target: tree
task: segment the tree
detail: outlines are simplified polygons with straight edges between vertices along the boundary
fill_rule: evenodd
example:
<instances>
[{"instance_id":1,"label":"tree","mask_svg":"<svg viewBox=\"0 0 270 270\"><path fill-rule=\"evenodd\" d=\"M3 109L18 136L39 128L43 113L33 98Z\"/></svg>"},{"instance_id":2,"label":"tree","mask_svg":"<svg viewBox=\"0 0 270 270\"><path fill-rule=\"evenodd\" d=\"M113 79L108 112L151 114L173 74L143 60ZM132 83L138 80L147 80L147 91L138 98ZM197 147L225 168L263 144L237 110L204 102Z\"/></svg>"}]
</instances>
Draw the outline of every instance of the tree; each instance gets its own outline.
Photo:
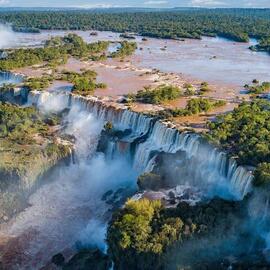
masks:
<instances>
[{"instance_id":1,"label":"tree","mask_svg":"<svg viewBox=\"0 0 270 270\"><path fill-rule=\"evenodd\" d=\"M254 185L259 187L263 187L267 186L269 189L270 179L270 163L263 162L265 163L260 163L256 169L254 173L254 177L255 177L254 181Z\"/></svg>"}]
</instances>

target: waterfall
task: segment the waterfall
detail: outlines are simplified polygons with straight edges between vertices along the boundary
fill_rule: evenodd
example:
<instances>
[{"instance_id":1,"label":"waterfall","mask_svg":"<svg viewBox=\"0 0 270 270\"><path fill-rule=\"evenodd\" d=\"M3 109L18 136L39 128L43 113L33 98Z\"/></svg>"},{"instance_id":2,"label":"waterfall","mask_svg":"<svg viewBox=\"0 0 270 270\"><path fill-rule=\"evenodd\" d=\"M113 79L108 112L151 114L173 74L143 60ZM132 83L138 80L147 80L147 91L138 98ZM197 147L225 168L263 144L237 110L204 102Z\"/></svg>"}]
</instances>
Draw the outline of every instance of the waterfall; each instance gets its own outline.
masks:
<instances>
[{"instance_id":1,"label":"waterfall","mask_svg":"<svg viewBox=\"0 0 270 270\"><path fill-rule=\"evenodd\" d=\"M231 159L225 154L201 139L201 136L191 133L180 133L178 130L171 128L160 122L156 122L149 138L143 143L138 145L134 161L135 167L143 171L149 171L149 168L153 167L153 156L155 152L175 153L179 151L182 151L186 153L186 157L189 161L190 171L187 172L194 177L192 181L193 184L201 186L203 181L203 186L211 185L217 189L223 189L232 194L235 198L242 199L250 190L253 177L252 174L243 167L237 165L235 160Z\"/></svg>"},{"instance_id":2,"label":"waterfall","mask_svg":"<svg viewBox=\"0 0 270 270\"><path fill-rule=\"evenodd\" d=\"M43 111L48 112L46 111L55 112L59 112L69 107L69 103L70 97L68 93L62 92L53 93L45 91L31 91L28 95L28 99L27 104L29 105L33 105L38 107Z\"/></svg>"},{"instance_id":3,"label":"waterfall","mask_svg":"<svg viewBox=\"0 0 270 270\"><path fill-rule=\"evenodd\" d=\"M0 86L4 85L5 84L17 84L23 82L24 77L21 75L9 72L0 72Z\"/></svg>"},{"instance_id":4,"label":"waterfall","mask_svg":"<svg viewBox=\"0 0 270 270\"><path fill-rule=\"evenodd\" d=\"M62 94L53 94L59 95L59 99L54 106L58 108L77 105L82 109L93 114L99 121L110 121L116 130L125 131L129 131L121 140L121 146L119 141L111 141L107 148L106 154L112 158L116 154L125 154L133 149L132 157L134 169L140 173L151 171L155 165L155 158L160 152L175 154L180 151L185 153L185 177L182 177L181 170L177 178L179 178L179 184L192 184L206 189L214 195L227 194L236 199L241 199L251 190L253 175L242 166L238 166L235 160L229 157L223 152L206 142L200 135L188 132L181 132L169 125L154 118L143 114L130 111L124 105L112 103L107 100L101 100L95 97L83 97L75 95ZM29 96L29 101L51 107L50 98L51 93L31 93ZM125 151L119 151L124 149L125 147Z\"/></svg>"},{"instance_id":5,"label":"waterfall","mask_svg":"<svg viewBox=\"0 0 270 270\"><path fill-rule=\"evenodd\" d=\"M131 129L130 134L120 140L122 141L132 143L137 139L147 135L145 139L136 143L135 151L133 161L134 168L140 172L151 171L154 166L155 156L158 152L173 153L180 151L184 151L189 162L191 174L195 179L189 180L194 184L200 185L202 181L205 187L211 185L215 188L215 192L221 192L222 189L237 199L241 199L251 190L253 175L242 166L238 166L236 162L233 158L229 158L226 154L203 140L200 135L192 133L180 132L177 129L169 127L167 124L142 114L131 111L120 105L116 107L108 102L104 102L96 98L82 98L78 96L72 96L72 102L81 104L86 109L94 113L97 118L106 121L111 121L116 129L123 130ZM109 151L111 157L117 148L116 143L110 142Z\"/></svg>"}]
</instances>

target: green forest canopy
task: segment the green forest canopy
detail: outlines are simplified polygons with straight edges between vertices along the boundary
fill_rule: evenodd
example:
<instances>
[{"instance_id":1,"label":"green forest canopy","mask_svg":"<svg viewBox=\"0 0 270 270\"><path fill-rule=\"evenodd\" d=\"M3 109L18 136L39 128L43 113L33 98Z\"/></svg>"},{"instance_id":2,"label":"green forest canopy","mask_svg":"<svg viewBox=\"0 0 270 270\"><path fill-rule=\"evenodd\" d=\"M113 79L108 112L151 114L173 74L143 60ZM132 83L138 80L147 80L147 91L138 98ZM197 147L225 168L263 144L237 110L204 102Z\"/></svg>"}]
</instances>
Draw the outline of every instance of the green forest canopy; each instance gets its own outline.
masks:
<instances>
[{"instance_id":1,"label":"green forest canopy","mask_svg":"<svg viewBox=\"0 0 270 270\"><path fill-rule=\"evenodd\" d=\"M240 163L247 165L251 165L255 167L255 185L259 185L270 184L270 102L265 100L255 100L251 103L244 102L232 112L225 115L221 115L218 117L216 122L209 123L210 132L207 136L212 140L228 151L233 155L238 157Z\"/></svg>"},{"instance_id":2,"label":"green forest canopy","mask_svg":"<svg viewBox=\"0 0 270 270\"><path fill-rule=\"evenodd\" d=\"M11 50L7 50L8 56L4 59L0 59L0 70L10 70L42 63L46 61L49 65L54 66L65 63L69 57L81 58L90 57L97 54L103 54L109 46L109 42L101 41L94 43L87 44L81 37L75 34L69 34L63 37L56 37L52 38L46 42L45 46L41 48L32 48Z\"/></svg>"},{"instance_id":3,"label":"green forest canopy","mask_svg":"<svg viewBox=\"0 0 270 270\"><path fill-rule=\"evenodd\" d=\"M32 29L53 29L76 30L102 30L121 32L132 31L147 36L166 38L199 38L203 35L215 36L218 35L230 38L236 41L247 42L251 36L261 40L261 47L253 47L253 49L270 51L270 9L195 9L181 10L159 11L152 10L143 12L139 12L134 10L125 11L125 17L119 9L116 11L93 11L89 10L83 11L79 10L49 11L4 11L0 12L0 21L5 22L12 23L15 29L23 29L27 28Z\"/></svg>"}]
</instances>

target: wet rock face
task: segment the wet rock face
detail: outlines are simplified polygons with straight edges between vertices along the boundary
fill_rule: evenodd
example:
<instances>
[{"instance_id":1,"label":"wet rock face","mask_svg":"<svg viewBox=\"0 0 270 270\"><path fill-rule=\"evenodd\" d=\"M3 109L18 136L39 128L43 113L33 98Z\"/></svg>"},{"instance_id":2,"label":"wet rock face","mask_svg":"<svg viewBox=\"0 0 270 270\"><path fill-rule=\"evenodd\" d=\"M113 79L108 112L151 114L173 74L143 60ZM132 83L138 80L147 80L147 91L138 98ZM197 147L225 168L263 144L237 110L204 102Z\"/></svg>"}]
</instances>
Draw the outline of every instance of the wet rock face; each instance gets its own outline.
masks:
<instances>
[{"instance_id":1,"label":"wet rock face","mask_svg":"<svg viewBox=\"0 0 270 270\"><path fill-rule=\"evenodd\" d=\"M20 86L21 87L6 89L8 90L1 90L0 88L0 100L3 102L8 102L13 104L22 105L26 103L27 101L28 89Z\"/></svg>"},{"instance_id":2,"label":"wet rock face","mask_svg":"<svg viewBox=\"0 0 270 270\"><path fill-rule=\"evenodd\" d=\"M166 186L166 183L165 183L163 178L160 175L152 173L145 173L140 176L139 177L137 183L140 190L150 190L157 191Z\"/></svg>"},{"instance_id":3,"label":"wet rock face","mask_svg":"<svg viewBox=\"0 0 270 270\"><path fill-rule=\"evenodd\" d=\"M95 249L93 250L83 250L78 253L72 257L70 261L69 261L64 265L62 269L65 270L90 270L88 269L95 270L109 270L111 267L111 262L108 256L102 253L100 250Z\"/></svg>"},{"instance_id":4,"label":"wet rock face","mask_svg":"<svg viewBox=\"0 0 270 270\"><path fill-rule=\"evenodd\" d=\"M132 131L129 129L127 129L123 131L115 129L114 128L112 125L109 129L108 127L108 123L109 123L108 121L101 133L97 149L98 152L102 152L104 153L108 152L108 150L110 142L116 142L121 143L121 139L131 134Z\"/></svg>"},{"instance_id":5,"label":"wet rock face","mask_svg":"<svg viewBox=\"0 0 270 270\"><path fill-rule=\"evenodd\" d=\"M0 180L1 178L0 185L0 191L2 192L6 191L13 185L18 185L18 184L20 181L20 177L16 171L14 170L6 170L5 168L1 168L3 169L0 169Z\"/></svg>"},{"instance_id":6,"label":"wet rock face","mask_svg":"<svg viewBox=\"0 0 270 270\"><path fill-rule=\"evenodd\" d=\"M137 183L140 190L147 190L158 191L161 189L167 189L174 188L180 184L184 184L189 182L191 177L190 172L190 165L185 152L181 151L174 154L166 153L162 152L157 154L155 160L155 164L152 171L148 173L145 173L139 176Z\"/></svg>"},{"instance_id":7,"label":"wet rock face","mask_svg":"<svg viewBox=\"0 0 270 270\"><path fill-rule=\"evenodd\" d=\"M59 253L53 256L51 261L53 261L51 262L57 266L63 266L65 262L65 258L64 258L63 254Z\"/></svg>"}]
</instances>

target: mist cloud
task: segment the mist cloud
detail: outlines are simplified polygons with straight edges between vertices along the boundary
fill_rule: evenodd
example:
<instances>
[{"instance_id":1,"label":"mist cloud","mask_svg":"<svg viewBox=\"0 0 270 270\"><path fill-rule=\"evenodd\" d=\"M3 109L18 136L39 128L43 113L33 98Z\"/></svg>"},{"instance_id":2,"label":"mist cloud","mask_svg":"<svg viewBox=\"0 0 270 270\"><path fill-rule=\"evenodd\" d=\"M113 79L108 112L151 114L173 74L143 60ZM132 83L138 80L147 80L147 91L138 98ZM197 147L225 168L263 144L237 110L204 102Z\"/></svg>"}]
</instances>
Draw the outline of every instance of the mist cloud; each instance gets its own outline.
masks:
<instances>
[{"instance_id":1,"label":"mist cloud","mask_svg":"<svg viewBox=\"0 0 270 270\"><path fill-rule=\"evenodd\" d=\"M11 45L15 42L16 42L16 36L14 32L13 32L11 27L1 24L0 25L0 49L8 48Z\"/></svg>"}]
</instances>

